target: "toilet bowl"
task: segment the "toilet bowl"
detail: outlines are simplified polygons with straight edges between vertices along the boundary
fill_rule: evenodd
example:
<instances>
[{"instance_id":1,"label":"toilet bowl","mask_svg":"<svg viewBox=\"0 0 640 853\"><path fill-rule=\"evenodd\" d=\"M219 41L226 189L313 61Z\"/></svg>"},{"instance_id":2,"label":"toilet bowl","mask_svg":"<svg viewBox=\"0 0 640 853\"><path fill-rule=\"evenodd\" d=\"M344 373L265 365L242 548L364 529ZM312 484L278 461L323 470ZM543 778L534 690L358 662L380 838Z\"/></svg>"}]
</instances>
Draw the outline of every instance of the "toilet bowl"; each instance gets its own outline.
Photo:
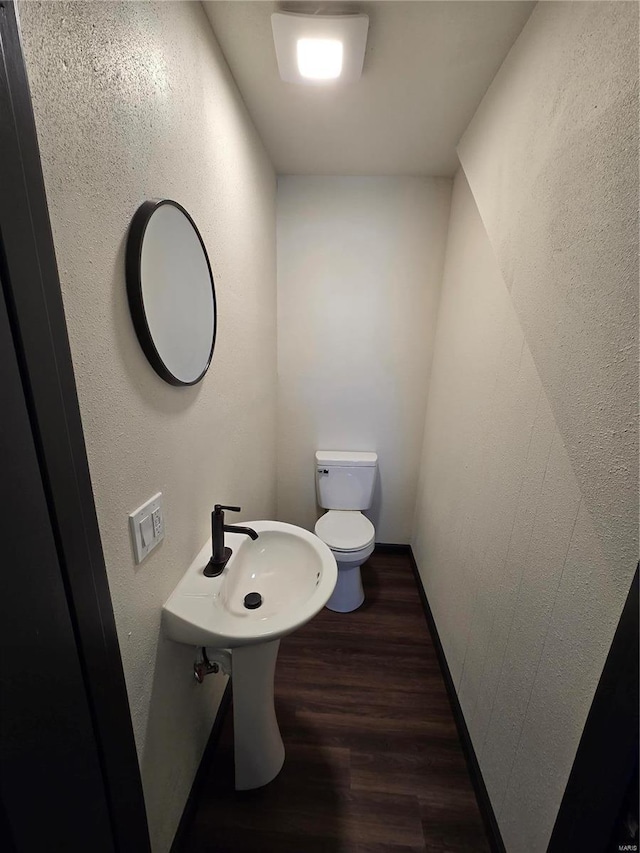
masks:
<instances>
[{"instance_id":1,"label":"toilet bowl","mask_svg":"<svg viewBox=\"0 0 640 853\"><path fill-rule=\"evenodd\" d=\"M365 596L362 583L360 567L373 552L375 545L375 527L361 510L369 508L372 499L377 469L377 454L369 452L317 451L316 456L316 485L319 505L329 510L315 524L315 534L330 547L338 567L338 579L333 593L326 605L329 610L345 613L355 610L363 604Z\"/></svg>"},{"instance_id":2,"label":"toilet bowl","mask_svg":"<svg viewBox=\"0 0 640 853\"><path fill-rule=\"evenodd\" d=\"M325 607L336 612L349 612L363 605L364 597L360 567L374 550L375 527L359 510L330 510L317 521L314 533L330 547L338 567L338 579L333 592Z\"/></svg>"}]
</instances>

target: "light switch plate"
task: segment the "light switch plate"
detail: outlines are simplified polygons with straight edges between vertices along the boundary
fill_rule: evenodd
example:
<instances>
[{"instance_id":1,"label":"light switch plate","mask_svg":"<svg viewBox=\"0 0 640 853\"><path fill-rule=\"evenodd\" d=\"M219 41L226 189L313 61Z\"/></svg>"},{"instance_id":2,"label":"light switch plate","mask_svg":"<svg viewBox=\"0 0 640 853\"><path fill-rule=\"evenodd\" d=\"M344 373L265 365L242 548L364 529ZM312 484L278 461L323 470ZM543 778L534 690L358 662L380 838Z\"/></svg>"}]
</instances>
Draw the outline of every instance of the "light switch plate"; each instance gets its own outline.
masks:
<instances>
[{"instance_id":1,"label":"light switch plate","mask_svg":"<svg viewBox=\"0 0 640 853\"><path fill-rule=\"evenodd\" d=\"M148 554L164 537L164 519L162 507L162 493L158 493L129 515L129 522L136 563L140 563Z\"/></svg>"}]
</instances>

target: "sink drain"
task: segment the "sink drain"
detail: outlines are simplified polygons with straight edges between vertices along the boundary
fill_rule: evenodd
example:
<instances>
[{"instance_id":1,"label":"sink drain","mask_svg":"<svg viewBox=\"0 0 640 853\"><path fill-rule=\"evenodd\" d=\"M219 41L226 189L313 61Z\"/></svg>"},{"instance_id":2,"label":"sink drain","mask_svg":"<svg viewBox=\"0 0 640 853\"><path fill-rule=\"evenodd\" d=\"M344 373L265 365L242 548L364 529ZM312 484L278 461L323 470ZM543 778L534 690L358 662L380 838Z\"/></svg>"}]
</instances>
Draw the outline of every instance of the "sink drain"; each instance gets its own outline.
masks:
<instances>
[{"instance_id":1,"label":"sink drain","mask_svg":"<svg viewBox=\"0 0 640 853\"><path fill-rule=\"evenodd\" d=\"M244 607L251 610L259 608L262 604L262 596L257 592L251 592L244 597Z\"/></svg>"}]
</instances>

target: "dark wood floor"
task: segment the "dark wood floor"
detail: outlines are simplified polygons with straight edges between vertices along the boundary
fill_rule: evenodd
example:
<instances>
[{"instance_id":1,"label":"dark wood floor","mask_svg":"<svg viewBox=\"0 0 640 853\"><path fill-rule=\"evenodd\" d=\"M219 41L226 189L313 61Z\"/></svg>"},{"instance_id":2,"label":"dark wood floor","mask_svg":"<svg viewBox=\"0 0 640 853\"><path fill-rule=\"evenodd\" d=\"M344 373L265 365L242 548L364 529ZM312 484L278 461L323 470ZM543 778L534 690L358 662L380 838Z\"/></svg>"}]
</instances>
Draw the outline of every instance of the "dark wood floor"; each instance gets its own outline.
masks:
<instances>
[{"instance_id":1,"label":"dark wood floor","mask_svg":"<svg viewBox=\"0 0 640 853\"><path fill-rule=\"evenodd\" d=\"M238 793L233 790L233 737L231 712L227 716L218 750L204 780L193 820L183 847L184 853L368 853L456 853L489 849L433 645L430 638L407 554L375 553L363 567L366 601L362 608L350 614L335 614L325 609L306 626L282 641L276 671L276 709L286 751L285 765L276 780L260 790Z\"/></svg>"}]
</instances>

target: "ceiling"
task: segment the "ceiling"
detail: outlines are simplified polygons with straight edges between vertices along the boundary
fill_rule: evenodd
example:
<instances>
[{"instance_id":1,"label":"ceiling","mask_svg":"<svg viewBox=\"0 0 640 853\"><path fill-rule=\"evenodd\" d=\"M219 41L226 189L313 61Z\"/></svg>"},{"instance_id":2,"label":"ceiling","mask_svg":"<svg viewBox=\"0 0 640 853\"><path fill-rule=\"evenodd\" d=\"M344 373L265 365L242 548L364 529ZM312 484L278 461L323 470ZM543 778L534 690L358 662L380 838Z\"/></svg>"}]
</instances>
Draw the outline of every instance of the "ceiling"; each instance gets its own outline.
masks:
<instances>
[{"instance_id":1,"label":"ceiling","mask_svg":"<svg viewBox=\"0 0 640 853\"><path fill-rule=\"evenodd\" d=\"M464 3L453 0L393 0L344 4L336 2L280 3L263 0L212 0L203 4L232 73L278 174L422 175L451 176L457 168L456 145L495 74L531 12L535 3L504 0L473 0ZM296 86L279 80L269 15L284 10L335 14L341 11L364 11L371 17L363 75L358 83L340 86Z\"/></svg>"}]
</instances>

